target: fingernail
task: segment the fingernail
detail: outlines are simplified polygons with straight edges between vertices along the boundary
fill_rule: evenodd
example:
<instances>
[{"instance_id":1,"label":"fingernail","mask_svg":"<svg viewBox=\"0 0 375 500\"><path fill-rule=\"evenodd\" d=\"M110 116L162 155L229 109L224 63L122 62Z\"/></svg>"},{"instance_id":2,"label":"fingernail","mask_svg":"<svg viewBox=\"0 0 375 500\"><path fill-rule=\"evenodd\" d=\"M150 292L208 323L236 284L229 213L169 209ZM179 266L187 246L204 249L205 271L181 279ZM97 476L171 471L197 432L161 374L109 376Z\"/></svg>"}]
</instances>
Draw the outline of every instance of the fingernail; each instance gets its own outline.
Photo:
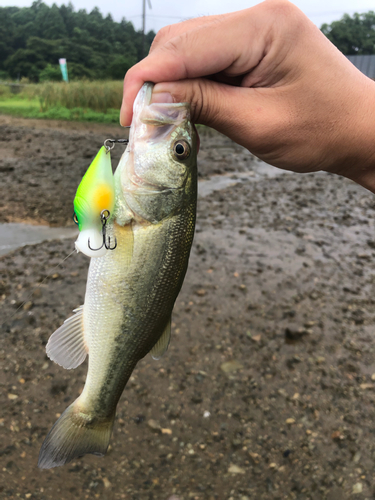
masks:
<instances>
[{"instance_id":1,"label":"fingernail","mask_svg":"<svg viewBox=\"0 0 375 500\"><path fill-rule=\"evenodd\" d=\"M151 103L173 103L174 101L173 97L172 96L169 92L155 92L155 89L152 94Z\"/></svg>"}]
</instances>

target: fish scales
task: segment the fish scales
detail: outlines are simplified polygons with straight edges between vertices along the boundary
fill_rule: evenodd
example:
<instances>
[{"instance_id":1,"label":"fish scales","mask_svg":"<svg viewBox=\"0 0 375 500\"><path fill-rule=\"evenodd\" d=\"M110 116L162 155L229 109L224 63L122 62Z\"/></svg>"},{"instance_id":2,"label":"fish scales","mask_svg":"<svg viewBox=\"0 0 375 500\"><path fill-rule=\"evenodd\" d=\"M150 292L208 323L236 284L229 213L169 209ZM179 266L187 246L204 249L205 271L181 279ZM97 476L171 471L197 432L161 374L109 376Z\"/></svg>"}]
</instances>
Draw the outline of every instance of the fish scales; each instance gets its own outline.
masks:
<instances>
[{"instance_id":1,"label":"fish scales","mask_svg":"<svg viewBox=\"0 0 375 500\"><path fill-rule=\"evenodd\" d=\"M99 307L103 300L102 286L108 291L106 306L118 320L121 326L103 314L103 321L97 322L97 313L87 319L93 336L88 339L90 356L87 381L81 398L95 402L95 413L108 417L116 406L125 386L137 362L150 351L150 338L156 342L168 322L174 302L183 282L195 226L195 205L189 210L157 225L146 228L133 229L133 258L129 266L122 268L111 262L119 259L115 252L107 253L104 260L95 259L91 260L88 287L84 305L93 301L93 309ZM121 227L115 232L118 242L118 248L122 248ZM122 282L135 284L131 287L123 289ZM123 363L124 372L118 370L118 363ZM107 275L106 268L114 270L112 275ZM101 333L105 328L108 334L105 338ZM159 248L155 248L155 240L159 242ZM100 396L96 391L100 387ZM123 309L124 302L128 306ZM103 369L103 361L107 365Z\"/></svg>"},{"instance_id":2,"label":"fish scales","mask_svg":"<svg viewBox=\"0 0 375 500\"><path fill-rule=\"evenodd\" d=\"M38 464L40 468L56 467L87 453L103 455L107 450L115 416L116 406L128 380L138 361L151 351L153 358L158 359L168 347L170 334L171 313L185 276L195 227L197 188L197 139L187 104L151 104L153 84L145 84L140 91L134 105L134 114L127 148L115 172L113 189L108 174L108 160L101 151L93 163L95 169L86 176L85 185L80 191L85 222L78 221L86 233L80 233L78 249L91 256L84 306L75 310L75 315L67 320L51 337L46 348L49 357L65 368L74 368L84 361L87 352L89 357L87 378L81 395L65 411L53 426L42 445ZM95 202L95 190L90 187L97 171L106 188L115 194L115 209L106 227L107 236L118 243L114 250L108 251L110 245L101 248L97 258L87 239L87 233L100 240L100 234L96 226L90 228L90 208L85 197L87 192Z\"/></svg>"}]
</instances>

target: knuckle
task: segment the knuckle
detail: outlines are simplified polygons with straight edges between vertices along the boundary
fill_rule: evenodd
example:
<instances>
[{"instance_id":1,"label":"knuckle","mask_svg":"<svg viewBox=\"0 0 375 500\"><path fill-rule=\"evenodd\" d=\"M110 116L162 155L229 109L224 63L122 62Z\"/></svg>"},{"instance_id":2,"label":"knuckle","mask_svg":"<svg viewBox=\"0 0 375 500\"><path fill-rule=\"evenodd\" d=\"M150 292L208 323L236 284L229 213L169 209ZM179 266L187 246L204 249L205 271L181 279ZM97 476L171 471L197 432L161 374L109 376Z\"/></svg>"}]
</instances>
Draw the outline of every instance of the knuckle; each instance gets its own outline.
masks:
<instances>
[{"instance_id":1,"label":"knuckle","mask_svg":"<svg viewBox=\"0 0 375 500\"><path fill-rule=\"evenodd\" d=\"M177 40L173 38L172 38L164 45L165 49L166 50L175 53L179 52L179 48L178 39Z\"/></svg>"},{"instance_id":2,"label":"knuckle","mask_svg":"<svg viewBox=\"0 0 375 500\"><path fill-rule=\"evenodd\" d=\"M171 38L172 34L172 27L173 26L169 25L160 29L156 35L151 45L150 52L154 50Z\"/></svg>"},{"instance_id":3,"label":"knuckle","mask_svg":"<svg viewBox=\"0 0 375 500\"><path fill-rule=\"evenodd\" d=\"M191 89L191 94L188 98L191 104L192 116L193 122L213 126L220 121L223 113L222 106L222 97L218 92L218 90L214 91L213 88L212 83L204 79L195 79Z\"/></svg>"},{"instance_id":4,"label":"knuckle","mask_svg":"<svg viewBox=\"0 0 375 500\"><path fill-rule=\"evenodd\" d=\"M299 9L293 4L287 0L268 0L263 4L275 15L289 16L293 13L299 12Z\"/></svg>"},{"instance_id":5,"label":"knuckle","mask_svg":"<svg viewBox=\"0 0 375 500\"><path fill-rule=\"evenodd\" d=\"M192 95L188 97L191 103L193 121L196 123L202 123L204 120L204 83L200 80L196 80L192 88Z\"/></svg>"},{"instance_id":6,"label":"knuckle","mask_svg":"<svg viewBox=\"0 0 375 500\"><path fill-rule=\"evenodd\" d=\"M189 70L184 56L181 49L184 45L183 37L185 37L185 33L176 37L172 38L158 49L165 54L170 61L172 61L175 66L175 70L179 77L178 79L182 79L189 78Z\"/></svg>"}]
</instances>

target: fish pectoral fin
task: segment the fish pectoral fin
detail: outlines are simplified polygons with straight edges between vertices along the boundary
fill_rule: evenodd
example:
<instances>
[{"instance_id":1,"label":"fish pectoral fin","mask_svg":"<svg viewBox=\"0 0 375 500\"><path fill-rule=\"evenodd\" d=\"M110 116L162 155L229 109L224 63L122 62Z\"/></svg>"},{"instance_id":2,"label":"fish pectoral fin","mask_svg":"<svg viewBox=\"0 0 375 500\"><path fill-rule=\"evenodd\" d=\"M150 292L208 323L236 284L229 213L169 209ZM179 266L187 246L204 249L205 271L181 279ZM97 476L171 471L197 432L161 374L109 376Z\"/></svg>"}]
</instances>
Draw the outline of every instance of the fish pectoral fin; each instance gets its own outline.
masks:
<instances>
[{"instance_id":1,"label":"fish pectoral fin","mask_svg":"<svg viewBox=\"0 0 375 500\"><path fill-rule=\"evenodd\" d=\"M153 347L150 352L151 355L153 359L157 360L161 358L167 350L170 342L171 332L171 318L170 318L164 331L159 339Z\"/></svg>"},{"instance_id":2,"label":"fish pectoral fin","mask_svg":"<svg viewBox=\"0 0 375 500\"><path fill-rule=\"evenodd\" d=\"M46 346L46 351L47 355L50 359L66 369L72 369L78 367L86 358L88 350L84 337L83 318L83 305L74 310L75 314L67 319L51 336Z\"/></svg>"}]
</instances>

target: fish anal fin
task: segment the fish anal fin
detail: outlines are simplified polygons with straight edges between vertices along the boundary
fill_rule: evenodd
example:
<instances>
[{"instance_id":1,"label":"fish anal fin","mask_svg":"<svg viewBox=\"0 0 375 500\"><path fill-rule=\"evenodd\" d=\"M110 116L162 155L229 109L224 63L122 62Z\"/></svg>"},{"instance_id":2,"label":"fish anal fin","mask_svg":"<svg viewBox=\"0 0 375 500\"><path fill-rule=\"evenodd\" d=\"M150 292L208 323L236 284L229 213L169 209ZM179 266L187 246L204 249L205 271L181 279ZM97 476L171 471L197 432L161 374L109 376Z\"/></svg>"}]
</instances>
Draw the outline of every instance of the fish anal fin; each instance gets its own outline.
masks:
<instances>
[{"instance_id":1,"label":"fish anal fin","mask_svg":"<svg viewBox=\"0 0 375 500\"><path fill-rule=\"evenodd\" d=\"M88 350L84 337L83 318L83 306L81 306L73 311L75 314L67 319L51 336L47 344L46 349L47 356L54 362L67 369L72 369L78 367L86 358Z\"/></svg>"},{"instance_id":2,"label":"fish anal fin","mask_svg":"<svg viewBox=\"0 0 375 500\"><path fill-rule=\"evenodd\" d=\"M151 350L150 353L153 359L157 360L160 359L167 350L170 342L171 332L171 318L169 318L169 320L165 329L158 341L156 343Z\"/></svg>"}]
</instances>

